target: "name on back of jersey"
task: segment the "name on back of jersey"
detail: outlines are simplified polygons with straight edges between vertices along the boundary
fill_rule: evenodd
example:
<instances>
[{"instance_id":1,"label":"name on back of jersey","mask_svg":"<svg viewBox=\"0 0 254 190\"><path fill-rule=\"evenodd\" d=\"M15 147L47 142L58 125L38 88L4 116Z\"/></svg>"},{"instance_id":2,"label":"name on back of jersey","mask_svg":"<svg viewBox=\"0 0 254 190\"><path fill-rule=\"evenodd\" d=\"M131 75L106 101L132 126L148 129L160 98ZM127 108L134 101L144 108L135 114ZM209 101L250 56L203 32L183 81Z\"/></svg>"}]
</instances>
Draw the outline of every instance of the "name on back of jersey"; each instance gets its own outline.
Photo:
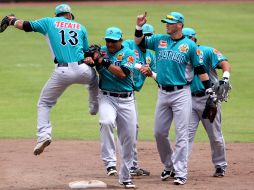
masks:
<instances>
[{"instance_id":1,"label":"name on back of jersey","mask_svg":"<svg viewBox=\"0 0 254 190\"><path fill-rule=\"evenodd\" d=\"M71 29L75 29L80 30L80 24L76 23L69 22L57 21L55 23L56 28L62 28Z\"/></svg>"}]
</instances>

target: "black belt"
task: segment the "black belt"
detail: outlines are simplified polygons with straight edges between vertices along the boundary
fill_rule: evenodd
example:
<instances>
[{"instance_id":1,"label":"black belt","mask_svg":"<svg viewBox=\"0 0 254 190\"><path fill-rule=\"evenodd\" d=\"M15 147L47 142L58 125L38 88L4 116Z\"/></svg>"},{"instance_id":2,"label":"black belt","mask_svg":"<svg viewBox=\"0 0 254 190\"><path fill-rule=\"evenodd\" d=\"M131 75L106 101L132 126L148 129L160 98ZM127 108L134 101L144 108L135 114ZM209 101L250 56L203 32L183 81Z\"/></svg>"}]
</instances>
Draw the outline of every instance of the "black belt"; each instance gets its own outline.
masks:
<instances>
[{"instance_id":1,"label":"black belt","mask_svg":"<svg viewBox=\"0 0 254 190\"><path fill-rule=\"evenodd\" d=\"M192 96L198 97L202 97L206 95L204 91L200 91L192 93Z\"/></svg>"},{"instance_id":2,"label":"black belt","mask_svg":"<svg viewBox=\"0 0 254 190\"><path fill-rule=\"evenodd\" d=\"M161 85L159 87L163 90L167 92L170 92L178 90L183 89L184 85L175 85L177 86L169 85L165 86Z\"/></svg>"},{"instance_id":3,"label":"black belt","mask_svg":"<svg viewBox=\"0 0 254 190\"><path fill-rule=\"evenodd\" d=\"M110 92L102 91L103 95L107 95L115 97L126 98L131 96L132 94L132 92L124 93L120 93Z\"/></svg>"},{"instance_id":4,"label":"black belt","mask_svg":"<svg viewBox=\"0 0 254 190\"><path fill-rule=\"evenodd\" d=\"M68 63L60 63L56 62L55 65L56 63L58 67L68 67ZM77 62L79 66L80 65L84 63L84 60L81 60Z\"/></svg>"}]
</instances>

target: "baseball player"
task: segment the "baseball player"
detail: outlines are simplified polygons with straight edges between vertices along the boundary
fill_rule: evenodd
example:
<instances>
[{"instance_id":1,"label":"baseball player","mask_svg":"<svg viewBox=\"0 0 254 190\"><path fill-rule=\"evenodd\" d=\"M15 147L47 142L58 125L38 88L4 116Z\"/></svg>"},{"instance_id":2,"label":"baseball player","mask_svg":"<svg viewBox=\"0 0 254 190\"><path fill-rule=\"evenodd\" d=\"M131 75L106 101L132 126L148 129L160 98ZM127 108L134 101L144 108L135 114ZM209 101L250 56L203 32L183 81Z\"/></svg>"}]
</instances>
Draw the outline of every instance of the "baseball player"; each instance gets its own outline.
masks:
<instances>
[{"instance_id":1,"label":"baseball player","mask_svg":"<svg viewBox=\"0 0 254 190\"><path fill-rule=\"evenodd\" d=\"M146 51L146 49L141 47L140 49L136 44L134 40L125 40L122 45L131 49L134 50L136 58L136 63L134 69L133 81L134 83L134 91L135 91L139 92L143 86L144 82L145 82L146 76L141 73L140 70L145 69L144 67L149 67L152 71L156 71L155 59L154 55L150 50ZM114 141L114 133L113 135L114 130L113 129L106 131L112 133L113 134L109 134L106 136L112 137L111 142L112 143L102 143L102 144L107 146L102 148L102 150L106 150L102 152L102 159L106 164L107 162L106 166L110 165L111 166L107 168L107 175L109 176L113 176L117 175L116 162L116 147ZM129 168L131 176L149 176L150 172L146 170L139 167L138 162L137 151L136 142L133 147L134 155L133 161ZM149 25L150 24L145 24L143 27L143 31L144 35L149 36L151 36L154 32L153 26ZM137 123L136 134L136 139L137 141L138 133L138 125ZM137 104L136 106L136 114L137 112Z\"/></svg>"},{"instance_id":2,"label":"baseball player","mask_svg":"<svg viewBox=\"0 0 254 190\"><path fill-rule=\"evenodd\" d=\"M84 53L88 48L88 40L86 28L80 24L74 21L74 16L69 5L65 4L60 4L55 9L55 18L48 17L33 21L25 21L18 19L13 15L11 15L6 17L11 25L18 29L23 30L26 32L38 32L44 35L49 43L50 48L55 64L55 68L52 75L43 88L41 92L38 104L37 136L38 136L37 144L34 149L34 155L38 155L42 153L45 147L46 147L50 144L52 139L51 136L52 127L50 121L50 111L64 91L68 87L72 84L77 84L88 85L89 93L89 108L90 114L95 115L98 111L98 81L96 73L94 69L84 63Z\"/></svg>"},{"instance_id":3,"label":"baseball player","mask_svg":"<svg viewBox=\"0 0 254 190\"><path fill-rule=\"evenodd\" d=\"M200 78L208 93L212 91L208 76L203 65L201 57L198 54L198 50L197 46L194 42L183 36L182 32L182 28L184 24L184 16L178 12L172 12L160 21L166 24L166 28L167 34L156 34L150 37L144 37L142 30L142 26L146 23L146 14L137 16L137 24L135 34L135 40L137 44L144 47L155 51L156 60L157 80L159 88L158 97L155 114L155 126L154 130L158 151L162 162L165 168L161 175L161 179L165 180L171 177L175 177L174 182L175 185L184 185L187 180L187 166L188 144L188 126L191 113L191 93L190 86L193 76L193 70ZM173 119L174 119L176 138L174 155L170 144L168 132Z\"/></svg>"},{"instance_id":4,"label":"baseball player","mask_svg":"<svg viewBox=\"0 0 254 190\"><path fill-rule=\"evenodd\" d=\"M106 30L105 38L106 46L101 47L101 51L104 56L99 58L95 57L92 61L89 57L85 59L86 62L92 64L97 63L96 68L99 74L99 86L100 90L99 95L99 117L100 131L101 151L101 155L104 160L104 164L108 171L109 176L112 168L115 167L115 158L111 160L107 155L115 155L114 135L113 130L116 125L117 129L117 134L121 149L120 153L122 162L121 163L119 177L119 183L126 188L136 188L130 177L129 167L133 158L133 147L135 142L136 126L136 119L135 102L133 94L133 74L134 64L136 61L134 51L122 45L122 31L116 27L111 27Z\"/></svg>"},{"instance_id":5,"label":"baseball player","mask_svg":"<svg viewBox=\"0 0 254 190\"><path fill-rule=\"evenodd\" d=\"M212 157L212 161L215 167L214 177L223 177L225 174L225 170L227 166L225 155L225 144L221 128L221 105L218 101L217 108L217 113L215 118L212 123L207 119L203 119L202 116L206 103L207 98L204 87L197 76L195 76L191 85L192 97L192 113L190 122L189 127L189 156L191 153L192 147L199 122L201 121L208 135L210 142ZM203 59L206 70L212 83L214 84L218 82L218 78L217 74L216 69L222 69L223 73L222 81L228 84L230 75L230 65L226 58L217 50L211 47L203 46L199 46ZM182 32L186 36L192 40L196 43L197 42L197 38L195 30L191 28L184 28Z\"/></svg>"}]
</instances>

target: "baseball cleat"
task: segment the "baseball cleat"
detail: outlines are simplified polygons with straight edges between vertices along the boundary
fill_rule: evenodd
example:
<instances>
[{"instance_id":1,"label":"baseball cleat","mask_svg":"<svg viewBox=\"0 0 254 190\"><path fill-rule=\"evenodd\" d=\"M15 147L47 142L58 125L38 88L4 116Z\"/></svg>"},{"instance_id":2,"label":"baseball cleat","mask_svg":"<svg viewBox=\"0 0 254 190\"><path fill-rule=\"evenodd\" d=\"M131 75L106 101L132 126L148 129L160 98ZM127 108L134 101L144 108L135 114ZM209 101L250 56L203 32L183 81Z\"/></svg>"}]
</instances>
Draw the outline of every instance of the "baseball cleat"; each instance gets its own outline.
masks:
<instances>
[{"instance_id":1,"label":"baseball cleat","mask_svg":"<svg viewBox=\"0 0 254 190\"><path fill-rule=\"evenodd\" d=\"M51 141L51 138L49 137L40 142L38 142L34 149L33 153L35 154L33 155L38 155L42 153L46 147L50 145Z\"/></svg>"},{"instance_id":2,"label":"baseball cleat","mask_svg":"<svg viewBox=\"0 0 254 190\"><path fill-rule=\"evenodd\" d=\"M136 188L135 184L131 181L123 182L119 181L119 184L125 186L123 187L127 189Z\"/></svg>"},{"instance_id":3,"label":"baseball cleat","mask_svg":"<svg viewBox=\"0 0 254 190\"><path fill-rule=\"evenodd\" d=\"M214 177L224 177L225 173L225 170L222 168L216 168L216 170L213 176Z\"/></svg>"},{"instance_id":4,"label":"baseball cleat","mask_svg":"<svg viewBox=\"0 0 254 190\"><path fill-rule=\"evenodd\" d=\"M184 185L185 184L187 180L185 178L177 177L176 177L174 181L174 184L177 185Z\"/></svg>"},{"instance_id":5,"label":"baseball cleat","mask_svg":"<svg viewBox=\"0 0 254 190\"><path fill-rule=\"evenodd\" d=\"M168 171L164 169L164 170L161 174L161 180L164 181L171 177L172 178L174 178L175 174L173 171Z\"/></svg>"},{"instance_id":6,"label":"baseball cleat","mask_svg":"<svg viewBox=\"0 0 254 190\"><path fill-rule=\"evenodd\" d=\"M110 166L112 167L108 167L107 170L107 175L110 176L117 176L117 170L115 166Z\"/></svg>"}]
</instances>

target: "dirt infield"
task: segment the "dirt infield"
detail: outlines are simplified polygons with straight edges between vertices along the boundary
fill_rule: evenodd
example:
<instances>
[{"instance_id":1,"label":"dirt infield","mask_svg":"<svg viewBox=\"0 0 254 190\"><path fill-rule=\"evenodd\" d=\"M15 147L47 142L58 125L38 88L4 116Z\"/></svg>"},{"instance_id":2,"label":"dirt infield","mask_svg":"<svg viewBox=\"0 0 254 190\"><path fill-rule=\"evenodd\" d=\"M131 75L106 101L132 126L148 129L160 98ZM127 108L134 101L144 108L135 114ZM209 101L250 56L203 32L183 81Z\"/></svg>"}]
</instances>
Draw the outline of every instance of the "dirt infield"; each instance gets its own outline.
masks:
<instances>
[{"instance_id":1,"label":"dirt infield","mask_svg":"<svg viewBox=\"0 0 254 190\"><path fill-rule=\"evenodd\" d=\"M32 153L35 141L29 140L0 140L1 151L0 158L0 190L60 190L69 189L67 183L78 180L90 180L94 179L103 181L108 184L108 189L123 189L118 183L117 177L107 177L100 156L100 146L98 141L53 141L51 145L47 148L43 154L35 157ZM140 166L147 168L151 171L151 176L135 178L134 182L139 190L154 190L175 189L202 190L206 189L213 190L231 189L238 190L249 190L254 188L254 143L233 143L227 144L227 157L229 166L225 178L215 178L211 176L214 171L210 157L210 147L208 143L197 143L194 148L192 157L189 164L189 178L186 185L180 187L172 185L172 180L162 182L159 177L163 167L161 163L155 146L155 142L139 142L138 146L139 154Z\"/></svg>"}]
</instances>

